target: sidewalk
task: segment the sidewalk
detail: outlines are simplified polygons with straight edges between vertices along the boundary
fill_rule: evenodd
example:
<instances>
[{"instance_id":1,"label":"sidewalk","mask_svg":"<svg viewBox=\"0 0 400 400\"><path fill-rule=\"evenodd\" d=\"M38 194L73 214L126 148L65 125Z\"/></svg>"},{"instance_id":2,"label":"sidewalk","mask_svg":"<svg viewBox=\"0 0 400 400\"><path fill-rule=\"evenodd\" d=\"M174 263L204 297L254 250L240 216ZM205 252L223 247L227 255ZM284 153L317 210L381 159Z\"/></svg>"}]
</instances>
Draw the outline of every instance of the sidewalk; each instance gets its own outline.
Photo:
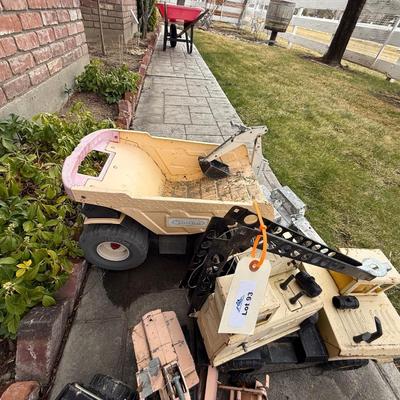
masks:
<instances>
[{"instance_id":1,"label":"sidewalk","mask_svg":"<svg viewBox=\"0 0 400 400\"><path fill-rule=\"evenodd\" d=\"M175 311L182 325L187 322L187 304L184 290L177 288L183 275L188 261L185 257L160 256L150 249L145 264L133 270L122 272L105 272L92 266L57 372L51 398L53 400L65 384L72 381L88 382L94 373L108 374L135 386L135 364L129 328L136 324L144 313L156 308ZM180 44L176 48L161 52L160 40L150 66L134 122L134 128L163 136L203 141L220 142L234 132L230 125L231 120L241 122L239 117L196 49L189 56ZM354 400L399 399L400 387L399 374L392 363L380 368L371 363L358 371L340 372L326 372L322 374L320 369L314 368L281 372L271 374L270 400L292 399L329 400L348 399Z\"/></svg>"},{"instance_id":2,"label":"sidewalk","mask_svg":"<svg viewBox=\"0 0 400 400\"><path fill-rule=\"evenodd\" d=\"M168 48L166 52L162 52L162 43L159 39L152 61L148 70L133 126L136 129L147 131L153 134L183 139L215 142L219 142L235 133L229 122L242 122L196 48L191 55L187 54L186 50L180 42L175 49Z\"/></svg>"}]
</instances>

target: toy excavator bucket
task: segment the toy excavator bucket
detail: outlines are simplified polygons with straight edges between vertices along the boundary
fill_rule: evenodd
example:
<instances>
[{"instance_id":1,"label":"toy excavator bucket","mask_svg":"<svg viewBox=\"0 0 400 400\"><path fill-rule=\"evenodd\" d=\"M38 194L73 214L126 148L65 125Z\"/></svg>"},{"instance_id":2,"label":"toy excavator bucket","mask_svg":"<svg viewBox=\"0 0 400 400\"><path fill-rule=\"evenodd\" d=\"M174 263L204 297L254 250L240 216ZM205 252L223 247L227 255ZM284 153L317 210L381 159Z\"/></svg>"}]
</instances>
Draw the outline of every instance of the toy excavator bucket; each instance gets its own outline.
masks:
<instances>
[{"instance_id":1,"label":"toy excavator bucket","mask_svg":"<svg viewBox=\"0 0 400 400\"><path fill-rule=\"evenodd\" d=\"M199 157L199 165L202 171L205 176L211 179L219 179L227 177L230 173L228 165L224 163L217 160L208 161L203 157Z\"/></svg>"},{"instance_id":2,"label":"toy excavator bucket","mask_svg":"<svg viewBox=\"0 0 400 400\"><path fill-rule=\"evenodd\" d=\"M249 128L245 126L231 123L232 127L238 128L238 132L230 137L217 147L209 154L203 157L198 158L200 168L205 176L212 179L219 179L224 178L230 175L229 166L223 162L219 160L222 156L242 145L247 141L254 145L252 159L253 160L256 147L259 139L266 131L266 127L264 126Z\"/></svg>"}]
</instances>

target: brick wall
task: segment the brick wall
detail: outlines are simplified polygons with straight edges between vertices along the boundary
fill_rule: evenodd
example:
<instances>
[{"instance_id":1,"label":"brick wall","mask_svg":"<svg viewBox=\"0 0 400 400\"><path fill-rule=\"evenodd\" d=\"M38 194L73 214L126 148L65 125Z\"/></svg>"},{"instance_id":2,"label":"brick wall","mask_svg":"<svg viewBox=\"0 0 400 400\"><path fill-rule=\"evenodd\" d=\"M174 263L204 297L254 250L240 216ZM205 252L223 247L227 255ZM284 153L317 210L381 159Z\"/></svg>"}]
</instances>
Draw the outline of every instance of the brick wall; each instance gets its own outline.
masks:
<instances>
[{"instance_id":1,"label":"brick wall","mask_svg":"<svg viewBox=\"0 0 400 400\"><path fill-rule=\"evenodd\" d=\"M132 9L137 17L137 5L136 0L100 0L100 6L102 18L102 22L105 41L109 43L118 42L120 36L122 35L125 44L133 37L133 35L137 30L137 24L135 24L131 11ZM81 9L88 41L98 41L100 38L100 27L97 0L81 0Z\"/></svg>"},{"instance_id":2,"label":"brick wall","mask_svg":"<svg viewBox=\"0 0 400 400\"><path fill-rule=\"evenodd\" d=\"M80 8L79 0L0 0L0 108L13 101L20 96L45 82L76 61L86 56L88 52Z\"/></svg>"}]
</instances>

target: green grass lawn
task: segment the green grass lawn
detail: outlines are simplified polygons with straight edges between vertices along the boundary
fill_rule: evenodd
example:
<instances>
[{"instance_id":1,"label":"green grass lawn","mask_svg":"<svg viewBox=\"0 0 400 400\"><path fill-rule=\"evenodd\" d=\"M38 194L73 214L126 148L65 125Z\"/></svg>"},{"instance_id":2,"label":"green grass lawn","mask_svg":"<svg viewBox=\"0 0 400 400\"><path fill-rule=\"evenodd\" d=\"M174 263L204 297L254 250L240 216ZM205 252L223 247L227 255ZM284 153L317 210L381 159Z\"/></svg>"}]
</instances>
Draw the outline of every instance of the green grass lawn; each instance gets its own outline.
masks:
<instances>
[{"instance_id":1,"label":"green grass lawn","mask_svg":"<svg viewBox=\"0 0 400 400\"><path fill-rule=\"evenodd\" d=\"M360 67L351 65L349 70L338 70L311 61L306 50L290 50L246 42L213 33L198 31L196 45L233 105L246 125L268 125L269 133L264 137L263 150L273 170L282 184L290 186L308 206L307 215L313 226L328 243L335 246L381 248L396 267L400 270L400 251L397 243L400 239L400 84L387 82L383 76ZM400 311L400 291L390 296Z\"/></svg>"}]
</instances>

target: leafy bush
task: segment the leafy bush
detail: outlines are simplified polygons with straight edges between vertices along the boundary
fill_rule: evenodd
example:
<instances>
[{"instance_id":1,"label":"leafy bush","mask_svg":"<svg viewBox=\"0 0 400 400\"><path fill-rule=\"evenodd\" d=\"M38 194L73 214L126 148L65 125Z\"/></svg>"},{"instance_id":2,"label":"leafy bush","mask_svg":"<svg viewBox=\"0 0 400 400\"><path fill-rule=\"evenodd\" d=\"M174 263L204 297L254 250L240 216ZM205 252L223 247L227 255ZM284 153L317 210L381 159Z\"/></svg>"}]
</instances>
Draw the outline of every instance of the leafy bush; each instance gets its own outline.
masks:
<instances>
[{"instance_id":1,"label":"leafy bush","mask_svg":"<svg viewBox=\"0 0 400 400\"><path fill-rule=\"evenodd\" d=\"M76 80L77 90L85 92L94 92L102 95L109 104L117 103L127 91L136 92L136 86L138 81L139 75L134 72L129 70L128 66L125 64L115 68L106 68L103 62L94 58L85 68L84 72L77 77Z\"/></svg>"},{"instance_id":2,"label":"leafy bush","mask_svg":"<svg viewBox=\"0 0 400 400\"><path fill-rule=\"evenodd\" d=\"M41 114L31 121L13 116L7 120L0 122L0 299L0 336L15 336L20 319L28 309L39 303L50 307L55 301L51 294L64 283L71 269L71 258L81 255L76 240L80 230L81 223L77 208L65 195L62 188L61 175L62 162L72 151L82 137L95 130L113 126L111 121L96 122L88 111L78 109L83 105L77 104L70 115L64 119L55 114Z\"/></svg>"}]
</instances>

